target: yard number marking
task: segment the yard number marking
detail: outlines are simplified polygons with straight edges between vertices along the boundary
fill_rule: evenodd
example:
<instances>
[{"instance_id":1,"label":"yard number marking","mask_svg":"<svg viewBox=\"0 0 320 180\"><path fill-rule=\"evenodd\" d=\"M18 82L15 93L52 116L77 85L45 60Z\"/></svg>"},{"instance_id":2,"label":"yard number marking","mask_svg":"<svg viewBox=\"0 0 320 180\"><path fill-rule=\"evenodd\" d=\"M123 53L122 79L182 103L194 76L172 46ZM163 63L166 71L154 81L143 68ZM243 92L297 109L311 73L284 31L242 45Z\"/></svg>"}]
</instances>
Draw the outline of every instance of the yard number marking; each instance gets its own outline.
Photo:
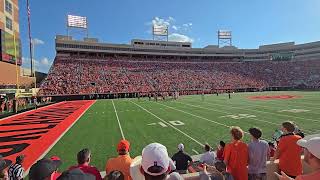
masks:
<instances>
[{"instance_id":1,"label":"yard number marking","mask_svg":"<svg viewBox=\"0 0 320 180\"><path fill-rule=\"evenodd\" d=\"M174 126L180 126L185 125L183 122L179 121L169 121L168 123L172 124ZM159 123L153 123L147 124L148 126L155 125L160 125L162 127L168 127L168 125L166 125L166 124L162 122L157 122Z\"/></svg>"},{"instance_id":2,"label":"yard number marking","mask_svg":"<svg viewBox=\"0 0 320 180\"><path fill-rule=\"evenodd\" d=\"M234 114L236 115L231 115L221 116L221 118L228 117L229 118L236 119L251 118L255 118L256 116L255 115L245 114Z\"/></svg>"}]
</instances>

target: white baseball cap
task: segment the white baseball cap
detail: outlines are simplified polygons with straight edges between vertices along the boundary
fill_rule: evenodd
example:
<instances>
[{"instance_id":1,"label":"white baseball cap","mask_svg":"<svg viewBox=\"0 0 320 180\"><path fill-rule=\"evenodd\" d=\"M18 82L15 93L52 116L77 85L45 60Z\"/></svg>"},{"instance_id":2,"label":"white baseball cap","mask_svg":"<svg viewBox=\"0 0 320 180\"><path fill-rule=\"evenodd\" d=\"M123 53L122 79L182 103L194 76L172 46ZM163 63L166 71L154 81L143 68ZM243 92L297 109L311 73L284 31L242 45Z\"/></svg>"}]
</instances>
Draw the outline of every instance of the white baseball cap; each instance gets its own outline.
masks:
<instances>
[{"instance_id":1,"label":"white baseball cap","mask_svg":"<svg viewBox=\"0 0 320 180\"><path fill-rule=\"evenodd\" d=\"M297 144L302 147L305 148L312 154L319 159L320 159L320 137L313 137L309 139L307 138L301 139L297 141Z\"/></svg>"},{"instance_id":2,"label":"white baseball cap","mask_svg":"<svg viewBox=\"0 0 320 180\"><path fill-rule=\"evenodd\" d=\"M161 144L157 143L151 143L144 148L142 152L142 158L141 165L144 171L145 172L150 175L155 176L157 176L163 174L168 171L169 167L173 164L172 160L170 159L168 155L167 148ZM153 173L148 171L149 168L153 166L158 166L162 167L162 171L158 173Z\"/></svg>"},{"instance_id":3,"label":"white baseball cap","mask_svg":"<svg viewBox=\"0 0 320 180\"><path fill-rule=\"evenodd\" d=\"M184 146L181 142L178 146L178 150L180 151L184 150Z\"/></svg>"}]
</instances>

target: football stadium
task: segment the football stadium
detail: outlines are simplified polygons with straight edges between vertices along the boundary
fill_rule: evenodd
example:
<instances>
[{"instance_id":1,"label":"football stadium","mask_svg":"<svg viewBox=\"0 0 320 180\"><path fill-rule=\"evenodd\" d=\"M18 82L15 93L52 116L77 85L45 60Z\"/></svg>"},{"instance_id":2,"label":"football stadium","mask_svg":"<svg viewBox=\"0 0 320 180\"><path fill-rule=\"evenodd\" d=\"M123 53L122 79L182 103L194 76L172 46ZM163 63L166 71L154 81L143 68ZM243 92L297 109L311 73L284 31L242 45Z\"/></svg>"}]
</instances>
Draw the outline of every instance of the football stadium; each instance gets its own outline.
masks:
<instances>
[{"instance_id":1,"label":"football stadium","mask_svg":"<svg viewBox=\"0 0 320 180\"><path fill-rule=\"evenodd\" d=\"M124 179L128 180L151 179L227 179L242 180L305 179L320 180L320 40L279 42L266 44L263 42L255 48L242 47L235 39L233 31L216 29L217 45L194 46L194 40L180 40L172 38L178 31L189 32L193 24L173 25L177 20L170 16L167 20L156 17L147 25L149 38L138 38L133 35L125 43L104 41L105 38L90 34L100 34L90 30L89 17L66 12L60 24L54 26L65 26L66 32L55 32L51 40L55 46L48 50L54 54L52 62L48 64L48 59L37 60L35 45L46 45L43 41L32 37L30 1L1 0L0 5L1 56L0 69L0 180L31 179L37 180L74 179ZM19 16L25 21L21 31ZM48 72L41 72L41 68L46 66ZM21 12L21 5L28 7ZM37 2L31 3L36 6Z\"/></svg>"}]
</instances>

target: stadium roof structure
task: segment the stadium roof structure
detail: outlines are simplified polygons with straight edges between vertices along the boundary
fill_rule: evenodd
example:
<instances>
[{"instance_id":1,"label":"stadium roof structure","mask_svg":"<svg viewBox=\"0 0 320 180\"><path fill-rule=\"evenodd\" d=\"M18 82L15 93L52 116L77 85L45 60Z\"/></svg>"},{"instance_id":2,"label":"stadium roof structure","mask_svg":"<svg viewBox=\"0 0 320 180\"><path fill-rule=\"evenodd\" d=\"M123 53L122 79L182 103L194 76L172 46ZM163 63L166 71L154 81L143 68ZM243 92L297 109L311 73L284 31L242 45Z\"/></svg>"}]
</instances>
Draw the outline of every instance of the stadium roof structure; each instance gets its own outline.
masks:
<instances>
[{"instance_id":1,"label":"stadium roof structure","mask_svg":"<svg viewBox=\"0 0 320 180\"><path fill-rule=\"evenodd\" d=\"M242 49L232 46L219 47L216 45L209 45L203 48L192 48L192 44L188 42L179 42L161 41L145 40L133 39L130 44L123 44L101 43L97 38L86 38L83 40L75 40L70 36L57 35L55 41L57 54L70 53L90 53L111 54L134 55L170 56L193 57L218 57L241 58L242 61L248 61L271 60L275 56L279 57L286 56L294 57L296 60L315 59L320 59L320 41L302 44L295 44L295 42L277 43L278 44L262 45L255 49Z\"/></svg>"}]
</instances>

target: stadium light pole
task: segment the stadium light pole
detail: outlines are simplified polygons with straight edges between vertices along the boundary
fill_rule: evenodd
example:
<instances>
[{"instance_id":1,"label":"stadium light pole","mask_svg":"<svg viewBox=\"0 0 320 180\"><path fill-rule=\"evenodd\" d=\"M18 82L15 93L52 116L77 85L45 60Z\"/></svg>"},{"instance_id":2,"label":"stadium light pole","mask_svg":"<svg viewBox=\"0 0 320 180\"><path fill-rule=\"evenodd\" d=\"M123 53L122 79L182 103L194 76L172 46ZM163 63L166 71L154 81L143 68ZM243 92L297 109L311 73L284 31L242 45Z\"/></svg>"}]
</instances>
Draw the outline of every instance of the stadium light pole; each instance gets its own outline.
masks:
<instances>
[{"instance_id":1,"label":"stadium light pole","mask_svg":"<svg viewBox=\"0 0 320 180\"><path fill-rule=\"evenodd\" d=\"M33 58L32 60L32 64L34 64L33 72L31 68L31 73L34 74L34 83L35 83L34 87L36 90L36 81L37 83L36 78L35 72L36 72L35 60ZM33 43L32 41L32 53L34 56L35 48L36 42L35 44L34 39L32 39Z\"/></svg>"},{"instance_id":2,"label":"stadium light pole","mask_svg":"<svg viewBox=\"0 0 320 180\"><path fill-rule=\"evenodd\" d=\"M29 0L27 0L27 6L28 22L28 28L29 44L29 51L30 55L31 67L31 77L33 77L33 58L32 49L32 45L31 30L31 23L30 16L31 12L30 11L30 7Z\"/></svg>"}]
</instances>

